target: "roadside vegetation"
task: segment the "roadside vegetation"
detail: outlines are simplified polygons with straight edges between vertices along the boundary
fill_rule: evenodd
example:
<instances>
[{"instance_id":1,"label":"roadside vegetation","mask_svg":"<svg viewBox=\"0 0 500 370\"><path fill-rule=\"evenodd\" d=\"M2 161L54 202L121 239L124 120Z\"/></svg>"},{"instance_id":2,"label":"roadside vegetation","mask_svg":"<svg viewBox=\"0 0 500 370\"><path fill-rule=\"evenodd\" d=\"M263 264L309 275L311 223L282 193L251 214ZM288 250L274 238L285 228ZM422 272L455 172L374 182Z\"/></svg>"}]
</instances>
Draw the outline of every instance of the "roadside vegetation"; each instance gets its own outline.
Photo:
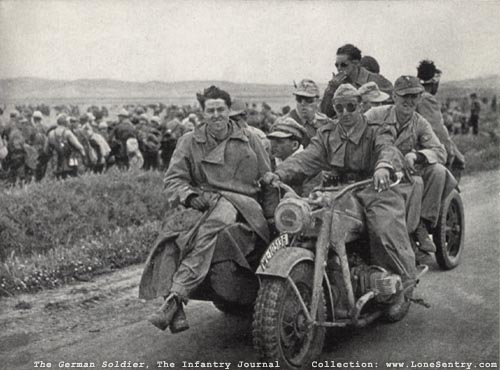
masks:
<instances>
[{"instance_id":1,"label":"roadside vegetation","mask_svg":"<svg viewBox=\"0 0 500 370\"><path fill-rule=\"evenodd\" d=\"M482 171L492 170L500 168L500 113L489 111L482 115L479 124L479 135L468 134L464 135L453 135L452 139L460 150L465 155L466 161L466 165L465 174L471 174L475 172Z\"/></svg>"},{"instance_id":2,"label":"roadside vegetation","mask_svg":"<svg viewBox=\"0 0 500 370\"><path fill-rule=\"evenodd\" d=\"M120 172L112 169L104 175L85 175L78 178L61 181L49 179L20 188L10 188L0 192L0 277L0 296L13 295L20 292L28 292L55 287L74 280L88 280L98 274L144 261L161 227L162 221L173 206L168 200L163 188L161 172ZM500 168L500 115L496 112L486 112L481 118L479 135L456 135L452 137L466 158L466 174Z\"/></svg>"},{"instance_id":3,"label":"roadside vegetation","mask_svg":"<svg viewBox=\"0 0 500 370\"><path fill-rule=\"evenodd\" d=\"M89 175L63 181L49 180L19 188L14 188L0 192L0 291L0 295L9 295L19 292L54 287L75 279L85 280L96 274L143 261L156 237L165 213L170 207L163 190L162 174L158 172L127 172L109 171L105 176Z\"/></svg>"}]
</instances>

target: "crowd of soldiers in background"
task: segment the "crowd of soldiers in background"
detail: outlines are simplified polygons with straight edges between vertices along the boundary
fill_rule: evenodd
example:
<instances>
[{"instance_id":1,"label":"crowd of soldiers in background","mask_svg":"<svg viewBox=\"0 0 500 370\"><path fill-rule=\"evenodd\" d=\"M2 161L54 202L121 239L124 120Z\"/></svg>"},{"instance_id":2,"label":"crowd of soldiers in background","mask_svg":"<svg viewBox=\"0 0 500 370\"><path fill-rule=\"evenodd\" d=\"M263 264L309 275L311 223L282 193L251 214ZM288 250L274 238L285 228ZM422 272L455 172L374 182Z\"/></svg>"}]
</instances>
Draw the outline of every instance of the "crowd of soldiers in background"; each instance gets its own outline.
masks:
<instances>
[{"instance_id":1,"label":"crowd of soldiers in background","mask_svg":"<svg viewBox=\"0 0 500 370\"><path fill-rule=\"evenodd\" d=\"M470 100L466 97L460 100L452 99L447 99L441 108L445 125L451 135L466 134L470 132L476 136L479 132L479 116L481 108L481 105L486 106L490 104L492 112L497 110L497 103L496 96L492 96L491 103L487 97L483 97L480 101L476 93L472 93L470 96Z\"/></svg>"},{"instance_id":2,"label":"crowd of soldiers in background","mask_svg":"<svg viewBox=\"0 0 500 370\"><path fill-rule=\"evenodd\" d=\"M161 103L146 105L124 105L117 114L117 118L113 119L106 107L90 106L83 113L77 105L61 105L51 107L47 105L19 105L12 111L4 115L5 108L0 108L0 178L9 184L17 184L40 180L47 176L62 178L73 177L86 172L100 173L114 166L121 169L140 168L147 170L166 170L178 139L187 132L191 131L202 121L202 114L199 107L190 105L180 106L173 105L167 106ZM248 123L267 132L278 116L267 103L262 103L261 110L255 104L246 104L244 108L248 114ZM285 114L291 109L285 106L280 114ZM51 109L56 114L55 123L51 118Z\"/></svg>"},{"instance_id":3,"label":"crowd of soldiers in background","mask_svg":"<svg viewBox=\"0 0 500 370\"><path fill-rule=\"evenodd\" d=\"M24 183L32 181L39 181L46 176L61 178L73 177L86 172L100 173L114 166L121 169L140 168L147 170L167 170L178 139L187 132L193 130L203 119L201 109L196 106L168 106L161 103L146 105L126 105L117 113L117 119L111 119L109 111L106 107L90 106L82 113L79 106L71 105L62 105L50 107L44 104L36 106L28 105L16 106L14 111L10 112L8 119L4 118L4 109L0 108L0 178L10 184ZM479 133L479 114L481 105L491 104L491 110L496 111L496 95L489 101L484 97L480 103L477 95L474 93L460 101L456 99L449 99L441 105L444 123L450 134L468 134L471 130L473 134ZM234 118L244 112L246 123L257 130L264 139L277 119L290 114L291 108L285 105L280 112L273 111L270 105L264 102L259 107L254 103L250 104L239 101L233 105L233 111L237 113ZM55 122L50 122L51 108L57 115Z\"/></svg>"}]
</instances>

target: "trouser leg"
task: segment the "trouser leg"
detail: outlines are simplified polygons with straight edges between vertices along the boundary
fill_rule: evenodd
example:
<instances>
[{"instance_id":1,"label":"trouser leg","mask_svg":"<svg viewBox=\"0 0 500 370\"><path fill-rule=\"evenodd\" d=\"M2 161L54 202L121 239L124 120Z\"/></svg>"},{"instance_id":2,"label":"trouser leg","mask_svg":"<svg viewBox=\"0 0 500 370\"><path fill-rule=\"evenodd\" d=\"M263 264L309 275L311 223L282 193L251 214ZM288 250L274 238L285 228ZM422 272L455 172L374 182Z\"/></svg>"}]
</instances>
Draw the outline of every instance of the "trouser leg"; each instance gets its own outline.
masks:
<instances>
[{"instance_id":1,"label":"trouser leg","mask_svg":"<svg viewBox=\"0 0 500 370\"><path fill-rule=\"evenodd\" d=\"M446 184L448 176L446 168L440 164L433 164L425 167L420 171L424 182L424 191L422 201L422 205L421 218L422 218L430 223L432 227L436 226L438 219L442 202L445 196Z\"/></svg>"},{"instance_id":2,"label":"trouser leg","mask_svg":"<svg viewBox=\"0 0 500 370\"><path fill-rule=\"evenodd\" d=\"M406 223L408 231L411 235L417 228L419 224L421 215L422 198L423 194L424 187L422 178L419 176L413 176L413 183L403 183L398 185L394 190L399 192L403 197L405 202L406 208Z\"/></svg>"},{"instance_id":3,"label":"trouser leg","mask_svg":"<svg viewBox=\"0 0 500 370\"><path fill-rule=\"evenodd\" d=\"M370 252L372 263L383 267L392 272L399 274L403 281L414 279L416 274L415 261L415 255L412 249L406 224L406 210L404 197L396 190L392 189L378 193L373 188L369 187L358 193L358 197L364 207L365 211L367 227L370 241Z\"/></svg>"},{"instance_id":4,"label":"trouser leg","mask_svg":"<svg viewBox=\"0 0 500 370\"><path fill-rule=\"evenodd\" d=\"M187 298L192 291L202 282L208 273L215 248L218 233L227 226L236 223L237 211L231 203L221 196L211 213L200 227L192 243L192 247L182 259L179 267L173 277L173 282L171 292L177 294L182 297Z\"/></svg>"},{"instance_id":5,"label":"trouser leg","mask_svg":"<svg viewBox=\"0 0 500 370\"><path fill-rule=\"evenodd\" d=\"M479 117L477 116L471 116L470 120L470 124L472 127L472 133L475 135L479 134L478 133L478 125Z\"/></svg>"}]
</instances>

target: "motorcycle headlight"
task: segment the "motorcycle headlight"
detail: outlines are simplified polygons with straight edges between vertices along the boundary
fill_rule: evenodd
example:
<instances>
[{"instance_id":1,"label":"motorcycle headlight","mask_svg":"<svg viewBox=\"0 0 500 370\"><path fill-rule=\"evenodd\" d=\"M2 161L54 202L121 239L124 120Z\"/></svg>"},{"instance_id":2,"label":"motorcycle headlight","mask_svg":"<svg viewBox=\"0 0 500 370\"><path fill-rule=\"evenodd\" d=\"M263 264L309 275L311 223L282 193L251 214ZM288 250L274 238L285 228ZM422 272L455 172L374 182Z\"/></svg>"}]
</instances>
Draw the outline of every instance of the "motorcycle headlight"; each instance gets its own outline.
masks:
<instances>
[{"instance_id":1,"label":"motorcycle headlight","mask_svg":"<svg viewBox=\"0 0 500 370\"><path fill-rule=\"evenodd\" d=\"M308 227L311 223L311 210L309 204L303 200L294 198L289 198L281 201L277 207L274 216L276 228L283 233L299 233Z\"/></svg>"}]
</instances>

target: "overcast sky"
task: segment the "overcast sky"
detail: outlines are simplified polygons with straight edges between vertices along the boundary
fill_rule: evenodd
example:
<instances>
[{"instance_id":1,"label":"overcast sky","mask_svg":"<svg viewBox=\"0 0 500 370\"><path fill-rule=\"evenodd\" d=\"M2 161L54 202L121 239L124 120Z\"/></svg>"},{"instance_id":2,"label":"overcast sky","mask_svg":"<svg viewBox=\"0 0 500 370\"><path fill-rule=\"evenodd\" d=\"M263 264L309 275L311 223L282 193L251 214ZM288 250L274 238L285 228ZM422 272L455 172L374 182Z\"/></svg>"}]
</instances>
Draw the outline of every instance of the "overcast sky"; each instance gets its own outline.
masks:
<instances>
[{"instance_id":1,"label":"overcast sky","mask_svg":"<svg viewBox=\"0 0 500 370\"><path fill-rule=\"evenodd\" d=\"M383 74L391 80L402 74L415 74L418 60L431 57L444 72L443 80L455 80L500 73L500 1L486 2L453 1L425 2L368 1L360 2L302 1L128 1L124 0L48 1L0 1L0 78L27 76L59 79L106 78L136 81L225 80L241 82L286 83L306 77L324 83L330 78L337 48L346 43L353 43L361 49L364 55L372 55L379 61Z\"/></svg>"}]
</instances>

